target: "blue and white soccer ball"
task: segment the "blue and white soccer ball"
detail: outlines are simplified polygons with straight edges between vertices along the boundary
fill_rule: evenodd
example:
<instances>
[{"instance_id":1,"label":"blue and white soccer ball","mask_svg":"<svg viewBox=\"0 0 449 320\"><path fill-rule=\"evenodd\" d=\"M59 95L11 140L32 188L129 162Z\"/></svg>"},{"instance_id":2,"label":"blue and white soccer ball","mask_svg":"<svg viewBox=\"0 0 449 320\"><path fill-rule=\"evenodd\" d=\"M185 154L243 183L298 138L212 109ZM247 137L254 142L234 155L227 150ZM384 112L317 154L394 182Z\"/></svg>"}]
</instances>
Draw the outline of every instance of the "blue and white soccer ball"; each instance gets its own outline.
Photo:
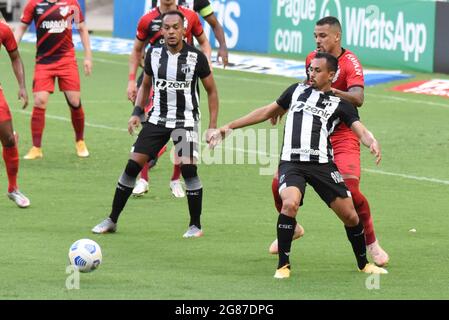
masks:
<instances>
[{"instance_id":1,"label":"blue and white soccer ball","mask_svg":"<svg viewBox=\"0 0 449 320\"><path fill-rule=\"evenodd\" d=\"M69 260L71 265L81 272L89 272L93 271L98 268L102 261L102 255L100 246L94 241L89 239L80 239L72 244L69 251Z\"/></svg>"}]
</instances>

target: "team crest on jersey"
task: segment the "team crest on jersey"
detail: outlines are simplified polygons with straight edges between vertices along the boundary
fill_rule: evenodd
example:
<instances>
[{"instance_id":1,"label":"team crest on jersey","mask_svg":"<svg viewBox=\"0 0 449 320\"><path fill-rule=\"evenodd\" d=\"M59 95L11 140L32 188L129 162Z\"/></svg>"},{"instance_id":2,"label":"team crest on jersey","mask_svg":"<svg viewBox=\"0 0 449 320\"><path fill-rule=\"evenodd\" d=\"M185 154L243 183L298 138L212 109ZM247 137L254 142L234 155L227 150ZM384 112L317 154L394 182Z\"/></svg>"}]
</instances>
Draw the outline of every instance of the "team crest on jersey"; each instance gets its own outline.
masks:
<instances>
[{"instance_id":1,"label":"team crest on jersey","mask_svg":"<svg viewBox=\"0 0 449 320\"><path fill-rule=\"evenodd\" d=\"M70 7L69 9L69 6L63 6L65 7L60 7L60 14L64 17L68 15Z\"/></svg>"},{"instance_id":2,"label":"team crest on jersey","mask_svg":"<svg viewBox=\"0 0 449 320\"><path fill-rule=\"evenodd\" d=\"M191 68L189 64L182 64L181 68L181 72L184 72L182 73L187 74L191 72Z\"/></svg>"},{"instance_id":3,"label":"team crest on jersey","mask_svg":"<svg viewBox=\"0 0 449 320\"><path fill-rule=\"evenodd\" d=\"M43 14L45 10L42 8L37 8L36 11L37 16L38 15L42 15Z\"/></svg>"}]
</instances>

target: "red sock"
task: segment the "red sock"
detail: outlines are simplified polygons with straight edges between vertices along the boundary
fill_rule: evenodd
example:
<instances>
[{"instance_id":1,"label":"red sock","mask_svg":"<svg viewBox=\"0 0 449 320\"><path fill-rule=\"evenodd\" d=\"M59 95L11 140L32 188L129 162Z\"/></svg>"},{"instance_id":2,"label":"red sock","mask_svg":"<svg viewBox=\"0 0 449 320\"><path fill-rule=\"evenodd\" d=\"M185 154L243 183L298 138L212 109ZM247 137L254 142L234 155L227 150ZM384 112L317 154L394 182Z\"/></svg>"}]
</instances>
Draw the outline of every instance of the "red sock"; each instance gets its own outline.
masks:
<instances>
[{"instance_id":1,"label":"red sock","mask_svg":"<svg viewBox=\"0 0 449 320\"><path fill-rule=\"evenodd\" d=\"M77 141L84 140L84 133L85 117L84 112L82 106L81 106L77 108L70 108L71 112L71 118L73 127L75 132L76 140Z\"/></svg>"},{"instance_id":2,"label":"red sock","mask_svg":"<svg viewBox=\"0 0 449 320\"><path fill-rule=\"evenodd\" d=\"M181 166L177 164L175 164L173 168L173 172L172 174L171 181L178 180L180 179L181 173Z\"/></svg>"},{"instance_id":3,"label":"red sock","mask_svg":"<svg viewBox=\"0 0 449 320\"><path fill-rule=\"evenodd\" d=\"M272 185L272 192L275 206L278 212L281 213L282 207L282 200L279 194L279 181L278 176L277 174L274 178L273 176Z\"/></svg>"},{"instance_id":4,"label":"red sock","mask_svg":"<svg viewBox=\"0 0 449 320\"><path fill-rule=\"evenodd\" d=\"M167 145L165 145L159 152L157 156L159 158L165 153L167 149Z\"/></svg>"},{"instance_id":5,"label":"red sock","mask_svg":"<svg viewBox=\"0 0 449 320\"><path fill-rule=\"evenodd\" d=\"M33 109L31 120L31 130L32 134L33 146L40 148L41 147L42 137L45 125L45 115L46 109L39 108L35 106Z\"/></svg>"},{"instance_id":6,"label":"red sock","mask_svg":"<svg viewBox=\"0 0 449 320\"><path fill-rule=\"evenodd\" d=\"M17 146L12 146L14 147L3 147L3 158L5 163L8 179L9 184L8 187L8 192L11 192L17 189L17 177L19 165L19 156Z\"/></svg>"},{"instance_id":7,"label":"red sock","mask_svg":"<svg viewBox=\"0 0 449 320\"><path fill-rule=\"evenodd\" d=\"M141 180L142 179L143 179L148 182L149 178L148 171L150 170L148 162L143 166L143 167L140 173Z\"/></svg>"},{"instance_id":8,"label":"red sock","mask_svg":"<svg viewBox=\"0 0 449 320\"><path fill-rule=\"evenodd\" d=\"M359 188L359 179L345 179L344 181L346 185L351 193L355 209L364 227L365 236L366 244L367 245L374 243L376 240L372 218L368 201L365 197L361 192Z\"/></svg>"}]
</instances>

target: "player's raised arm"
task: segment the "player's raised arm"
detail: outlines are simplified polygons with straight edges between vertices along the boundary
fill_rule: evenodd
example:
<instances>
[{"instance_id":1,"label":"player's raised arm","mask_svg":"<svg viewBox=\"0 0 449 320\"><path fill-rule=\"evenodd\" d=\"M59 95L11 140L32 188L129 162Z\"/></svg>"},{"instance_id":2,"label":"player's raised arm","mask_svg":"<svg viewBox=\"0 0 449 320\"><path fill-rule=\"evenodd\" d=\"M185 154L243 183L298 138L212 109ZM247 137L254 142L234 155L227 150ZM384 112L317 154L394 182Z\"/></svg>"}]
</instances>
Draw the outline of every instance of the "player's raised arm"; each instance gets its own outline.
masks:
<instances>
[{"instance_id":1,"label":"player's raised arm","mask_svg":"<svg viewBox=\"0 0 449 320\"><path fill-rule=\"evenodd\" d=\"M259 108L242 117L230 122L216 130L209 144L211 148L215 147L220 141L219 140L227 136L231 130L241 128L262 122L276 116L284 115L288 110L281 107L276 101L270 104Z\"/></svg>"},{"instance_id":2,"label":"player's raised arm","mask_svg":"<svg viewBox=\"0 0 449 320\"><path fill-rule=\"evenodd\" d=\"M376 164L379 164L381 160L382 156L381 155L381 149L380 145L371 132L359 121L355 121L351 126L351 129L357 136L365 146L369 148L371 153L375 156L376 160Z\"/></svg>"},{"instance_id":3,"label":"player's raised arm","mask_svg":"<svg viewBox=\"0 0 449 320\"><path fill-rule=\"evenodd\" d=\"M84 71L87 76L91 74L92 70L92 54L89 35L88 30L84 22L81 22L78 24L78 28L82 44L84 48Z\"/></svg>"}]
</instances>

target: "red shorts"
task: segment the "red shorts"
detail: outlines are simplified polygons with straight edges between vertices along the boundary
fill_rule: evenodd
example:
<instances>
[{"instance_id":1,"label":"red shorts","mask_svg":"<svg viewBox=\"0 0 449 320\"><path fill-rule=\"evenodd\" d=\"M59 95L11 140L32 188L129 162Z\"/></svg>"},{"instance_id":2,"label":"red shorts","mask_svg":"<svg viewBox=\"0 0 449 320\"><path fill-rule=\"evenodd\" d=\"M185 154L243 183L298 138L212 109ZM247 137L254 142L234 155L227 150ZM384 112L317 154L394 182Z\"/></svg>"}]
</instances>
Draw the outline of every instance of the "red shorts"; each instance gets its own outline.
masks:
<instances>
[{"instance_id":1,"label":"red shorts","mask_svg":"<svg viewBox=\"0 0 449 320\"><path fill-rule=\"evenodd\" d=\"M12 119L9 107L3 94L1 87L0 88L0 122L9 121Z\"/></svg>"},{"instance_id":2,"label":"red shorts","mask_svg":"<svg viewBox=\"0 0 449 320\"><path fill-rule=\"evenodd\" d=\"M350 175L358 177L360 180L361 173L360 150L360 142L356 139L349 138L342 140L332 140L332 145L334 152L334 161L338 169L342 175Z\"/></svg>"},{"instance_id":3,"label":"red shorts","mask_svg":"<svg viewBox=\"0 0 449 320\"><path fill-rule=\"evenodd\" d=\"M54 92L55 80L56 76L58 79L58 83L60 91L80 91L80 80L77 62L71 59L66 59L50 64L36 64L33 82L33 92L37 92L44 91L52 93Z\"/></svg>"}]
</instances>

